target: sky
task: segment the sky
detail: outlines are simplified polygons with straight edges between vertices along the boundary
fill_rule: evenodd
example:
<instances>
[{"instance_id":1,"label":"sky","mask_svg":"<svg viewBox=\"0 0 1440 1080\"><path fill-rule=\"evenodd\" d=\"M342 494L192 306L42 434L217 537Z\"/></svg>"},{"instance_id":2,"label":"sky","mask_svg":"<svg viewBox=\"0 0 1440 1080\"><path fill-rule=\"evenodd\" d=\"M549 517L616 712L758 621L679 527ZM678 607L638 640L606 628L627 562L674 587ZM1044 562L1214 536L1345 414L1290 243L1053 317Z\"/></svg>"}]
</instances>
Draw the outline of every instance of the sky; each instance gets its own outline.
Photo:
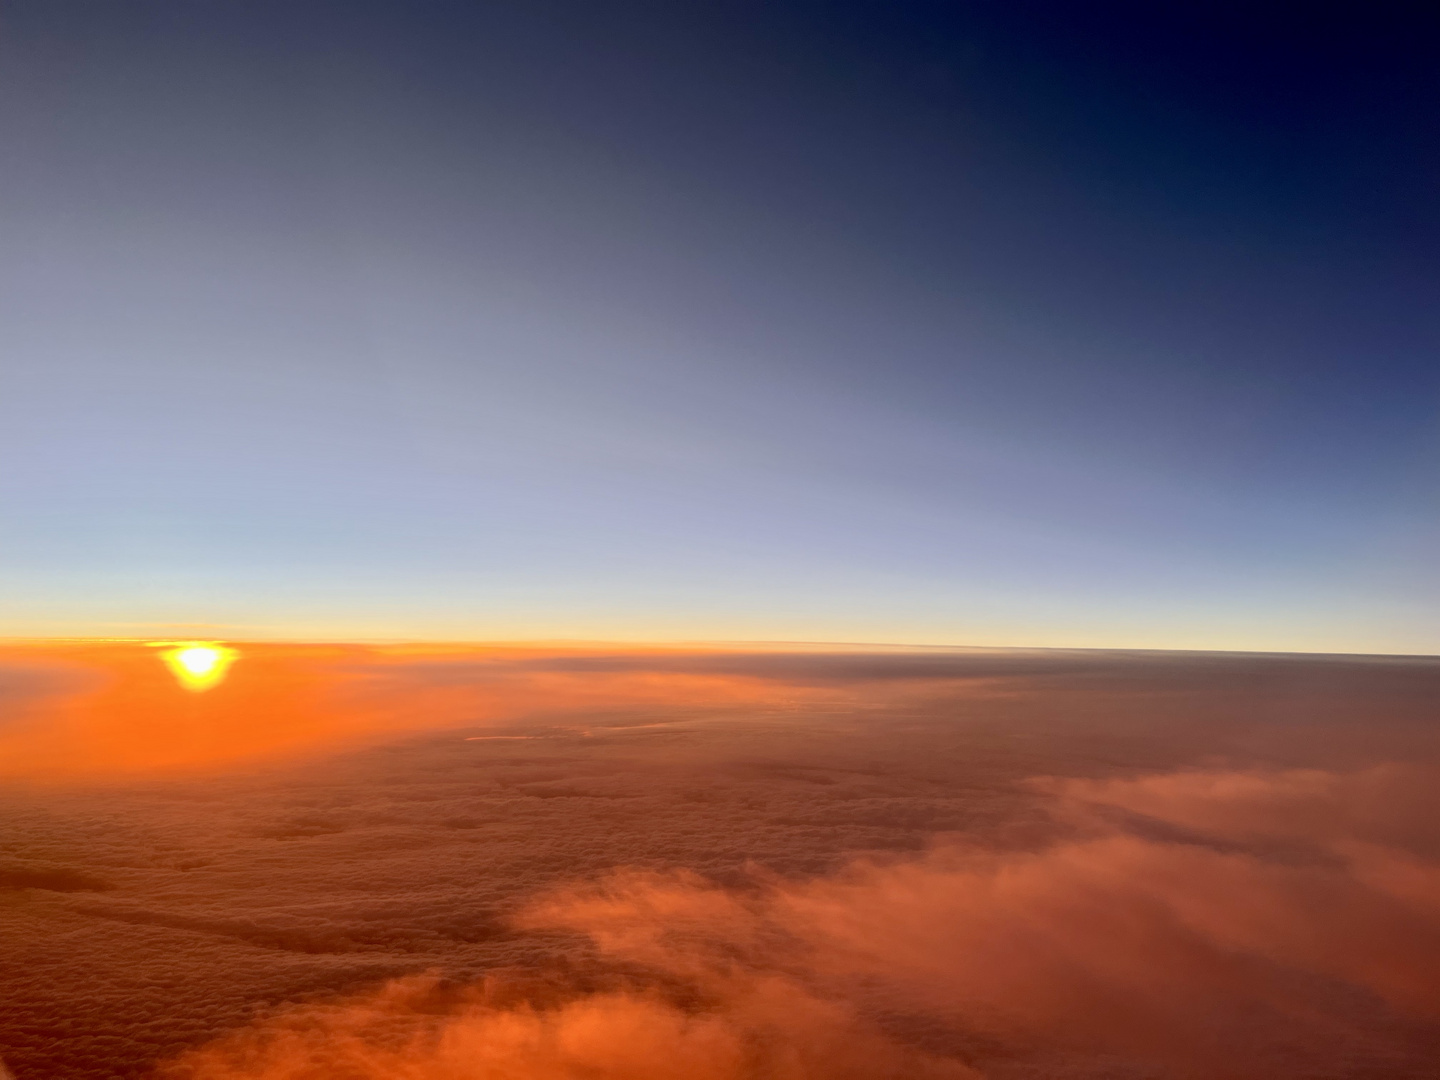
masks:
<instances>
[{"instance_id":1,"label":"sky","mask_svg":"<svg viewBox=\"0 0 1440 1080\"><path fill-rule=\"evenodd\" d=\"M1410 653L1440 652L1440 423L1437 281L1437 20L1403 13L1203 4L579 2L9 0L0 19L0 634L257 638L751 640Z\"/></svg>"}]
</instances>

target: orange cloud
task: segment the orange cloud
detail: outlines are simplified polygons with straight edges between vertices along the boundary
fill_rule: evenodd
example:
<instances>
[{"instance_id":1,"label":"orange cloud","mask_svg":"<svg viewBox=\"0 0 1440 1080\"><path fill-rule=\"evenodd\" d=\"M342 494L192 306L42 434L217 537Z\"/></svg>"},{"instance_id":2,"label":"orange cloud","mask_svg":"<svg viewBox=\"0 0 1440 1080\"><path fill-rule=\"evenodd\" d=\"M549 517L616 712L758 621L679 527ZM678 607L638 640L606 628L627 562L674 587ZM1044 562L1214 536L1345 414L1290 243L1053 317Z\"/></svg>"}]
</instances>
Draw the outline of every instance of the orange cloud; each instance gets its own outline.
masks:
<instances>
[{"instance_id":1,"label":"orange cloud","mask_svg":"<svg viewBox=\"0 0 1440 1080\"><path fill-rule=\"evenodd\" d=\"M1116 1075L1250 1079L1348 1072L1417 1077L1440 1036L1440 863L1416 851L1436 839L1440 787L1403 768L1345 774L1310 771L1185 773L1112 781L1046 781L1066 815L1106 806L1207 834L1158 837L1111 822L1037 851L988 852L946 839L920 858L856 862L840 874L803 881L757 877L749 888L724 888L691 874L627 871L540 897L517 919L522 929L579 934L602 957L630 972L631 988L507 999L488 985L440 1001L433 984L402 981L367 999L292 1011L181 1059L165 1075L190 1080L554 1080L659 1078L1084 1077Z\"/></svg>"},{"instance_id":2,"label":"orange cloud","mask_svg":"<svg viewBox=\"0 0 1440 1080\"><path fill-rule=\"evenodd\" d=\"M976 1080L977 1074L960 1064L899 1048L863 1024L845 1006L819 999L780 979L751 980L703 1006L684 1008L655 994L628 992L599 993L547 1005L507 1001L503 986L493 983L447 995L433 978L398 980L374 995L329 1006L298 1010L180 1058L159 1071L166 1080L486 1080L744 1080Z\"/></svg>"},{"instance_id":3,"label":"orange cloud","mask_svg":"<svg viewBox=\"0 0 1440 1080\"><path fill-rule=\"evenodd\" d=\"M148 772L211 768L234 762L339 749L405 732L468 725L485 725L611 709L662 708L703 712L762 703L771 708L835 697L835 690L783 687L745 674L646 669L643 659L605 669L555 667L563 652L496 647L371 647L351 645L238 644L224 678L197 695L178 683L161 652L138 642L80 642L9 646L0 655L15 670L62 672L13 705L0 734L0 775L11 779L122 776Z\"/></svg>"}]
</instances>

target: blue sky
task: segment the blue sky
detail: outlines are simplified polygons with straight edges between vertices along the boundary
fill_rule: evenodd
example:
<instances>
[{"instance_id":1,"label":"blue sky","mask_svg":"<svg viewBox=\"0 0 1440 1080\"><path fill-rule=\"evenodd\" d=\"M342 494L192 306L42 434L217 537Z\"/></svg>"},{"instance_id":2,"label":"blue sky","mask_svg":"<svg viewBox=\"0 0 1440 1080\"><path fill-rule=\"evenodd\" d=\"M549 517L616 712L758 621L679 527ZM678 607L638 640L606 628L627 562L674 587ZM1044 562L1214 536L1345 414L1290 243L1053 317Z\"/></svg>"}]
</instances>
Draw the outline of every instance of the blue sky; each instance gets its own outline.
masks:
<instances>
[{"instance_id":1,"label":"blue sky","mask_svg":"<svg viewBox=\"0 0 1440 1080\"><path fill-rule=\"evenodd\" d=\"M731 639L1425 652L1438 648L1435 212L1434 26L1418 22L1327 23L1137 5L741 4L150 3L12 3L0 49L0 498L0 633L146 635L193 623L222 636Z\"/></svg>"}]
</instances>

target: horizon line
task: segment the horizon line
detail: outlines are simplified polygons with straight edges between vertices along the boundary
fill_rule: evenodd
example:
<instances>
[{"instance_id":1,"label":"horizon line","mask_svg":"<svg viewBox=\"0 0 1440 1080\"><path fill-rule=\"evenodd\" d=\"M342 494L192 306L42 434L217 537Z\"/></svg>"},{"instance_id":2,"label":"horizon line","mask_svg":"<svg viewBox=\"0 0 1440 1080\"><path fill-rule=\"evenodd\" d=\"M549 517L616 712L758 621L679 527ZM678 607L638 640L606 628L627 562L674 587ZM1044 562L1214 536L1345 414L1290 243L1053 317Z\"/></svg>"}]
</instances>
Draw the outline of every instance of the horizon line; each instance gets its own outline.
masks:
<instances>
[{"instance_id":1,"label":"horizon line","mask_svg":"<svg viewBox=\"0 0 1440 1080\"><path fill-rule=\"evenodd\" d=\"M1036 652L1156 654L1276 657L1393 659L1400 660L1440 660L1440 653L1369 652L1274 649L1172 648L1137 646L997 645L875 642L795 639L668 639L542 638L487 639L416 637L260 637L169 634L152 636L122 635L0 635L0 648L30 644L61 643L88 644L130 644L145 645L182 640L213 641L239 645L250 645L438 647L486 649L525 648L575 648L704 650L787 649L893 652Z\"/></svg>"}]
</instances>

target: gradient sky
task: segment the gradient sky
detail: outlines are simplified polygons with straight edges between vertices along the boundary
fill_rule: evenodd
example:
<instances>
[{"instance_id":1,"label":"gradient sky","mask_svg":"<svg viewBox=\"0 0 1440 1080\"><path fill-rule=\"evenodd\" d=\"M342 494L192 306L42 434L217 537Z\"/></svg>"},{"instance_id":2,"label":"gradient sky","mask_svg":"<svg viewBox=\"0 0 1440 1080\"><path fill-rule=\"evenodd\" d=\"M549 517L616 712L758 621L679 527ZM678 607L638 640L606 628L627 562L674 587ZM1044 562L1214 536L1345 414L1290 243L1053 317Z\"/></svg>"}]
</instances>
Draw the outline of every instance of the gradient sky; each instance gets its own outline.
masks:
<instances>
[{"instance_id":1,"label":"gradient sky","mask_svg":"<svg viewBox=\"0 0 1440 1080\"><path fill-rule=\"evenodd\" d=\"M1048 3L460 2L456 0L7 0L0 26L0 634L324 637L747 639L1407 652L1440 652L1440 361L1438 21L1275 5Z\"/></svg>"}]
</instances>

